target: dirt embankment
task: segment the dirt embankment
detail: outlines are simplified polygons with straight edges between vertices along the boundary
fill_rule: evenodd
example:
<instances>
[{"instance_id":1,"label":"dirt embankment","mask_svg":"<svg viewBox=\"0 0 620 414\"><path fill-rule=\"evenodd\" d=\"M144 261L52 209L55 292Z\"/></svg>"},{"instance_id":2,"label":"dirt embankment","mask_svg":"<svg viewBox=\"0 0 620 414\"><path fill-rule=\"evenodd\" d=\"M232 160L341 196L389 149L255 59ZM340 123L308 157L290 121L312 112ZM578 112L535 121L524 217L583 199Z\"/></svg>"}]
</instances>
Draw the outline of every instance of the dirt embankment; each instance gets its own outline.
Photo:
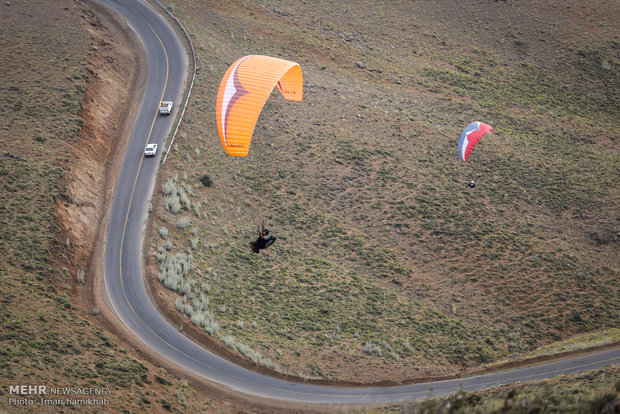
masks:
<instances>
[{"instance_id":1,"label":"dirt embankment","mask_svg":"<svg viewBox=\"0 0 620 414\"><path fill-rule=\"evenodd\" d=\"M100 307L95 298L102 298L101 294L94 294L101 279L103 250L107 223L107 205L112 196L122 157L131 133L132 121L139 105L146 74L146 59L140 43L132 31L108 10L94 1L86 0L80 3L84 29L91 35L92 50L88 62L89 79L79 115L83 122L77 142L73 145L70 159L65 166L65 185L68 196L65 200L57 202L58 223L63 232L74 242L68 265L75 273L80 268L86 270L86 281L81 297L87 307Z\"/></svg>"}]
</instances>

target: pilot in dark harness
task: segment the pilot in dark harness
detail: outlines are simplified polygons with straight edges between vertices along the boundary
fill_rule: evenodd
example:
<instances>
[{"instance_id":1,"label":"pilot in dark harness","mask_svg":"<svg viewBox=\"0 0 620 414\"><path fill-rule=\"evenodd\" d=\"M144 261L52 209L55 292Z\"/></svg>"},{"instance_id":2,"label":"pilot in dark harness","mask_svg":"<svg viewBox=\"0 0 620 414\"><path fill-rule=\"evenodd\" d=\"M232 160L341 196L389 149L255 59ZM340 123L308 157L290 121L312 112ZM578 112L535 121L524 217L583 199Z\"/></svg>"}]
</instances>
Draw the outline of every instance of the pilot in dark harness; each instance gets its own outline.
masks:
<instances>
[{"instance_id":1,"label":"pilot in dark harness","mask_svg":"<svg viewBox=\"0 0 620 414\"><path fill-rule=\"evenodd\" d=\"M265 249L273 244L276 240L276 236L270 234L270 230L263 225L261 230L259 227L259 234L257 239L252 245L252 249L254 253L259 253L261 249Z\"/></svg>"}]
</instances>

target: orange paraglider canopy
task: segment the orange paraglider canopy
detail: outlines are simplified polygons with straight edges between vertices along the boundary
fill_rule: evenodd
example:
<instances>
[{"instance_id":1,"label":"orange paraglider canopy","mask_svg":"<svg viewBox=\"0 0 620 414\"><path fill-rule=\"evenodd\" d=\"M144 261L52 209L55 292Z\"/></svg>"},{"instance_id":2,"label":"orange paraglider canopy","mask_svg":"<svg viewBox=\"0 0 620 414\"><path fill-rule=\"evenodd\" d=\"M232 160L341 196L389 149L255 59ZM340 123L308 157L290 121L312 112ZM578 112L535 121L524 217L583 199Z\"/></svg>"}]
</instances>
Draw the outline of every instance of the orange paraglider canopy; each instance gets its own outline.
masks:
<instances>
[{"instance_id":1,"label":"orange paraglider canopy","mask_svg":"<svg viewBox=\"0 0 620 414\"><path fill-rule=\"evenodd\" d=\"M287 100L301 101L303 97L303 80L301 68L297 63L273 57L258 55L251 55L241 58L231 65L222 79L217 96L216 109L217 128L222 145L230 156L247 156L254 128L260 113L275 85Z\"/></svg>"}]
</instances>

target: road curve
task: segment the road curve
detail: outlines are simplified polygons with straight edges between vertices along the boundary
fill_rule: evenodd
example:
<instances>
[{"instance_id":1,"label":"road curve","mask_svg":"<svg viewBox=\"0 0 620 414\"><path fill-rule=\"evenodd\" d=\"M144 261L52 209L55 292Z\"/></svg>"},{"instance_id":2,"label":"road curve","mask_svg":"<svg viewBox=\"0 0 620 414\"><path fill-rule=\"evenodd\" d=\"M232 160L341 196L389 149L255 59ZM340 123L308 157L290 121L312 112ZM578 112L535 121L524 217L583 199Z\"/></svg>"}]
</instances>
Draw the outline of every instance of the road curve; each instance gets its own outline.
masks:
<instances>
[{"instance_id":1,"label":"road curve","mask_svg":"<svg viewBox=\"0 0 620 414\"><path fill-rule=\"evenodd\" d=\"M121 14L142 41L148 58L148 73L143 98L121 168L112 203L105 247L104 269L106 294L119 319L148 347L169 361L206 379L247 395L296 402L322 404L372 404L395 403L448 394L462 390L470 392L504 384L535 380L562 374L569 374L620 363L620 348L555 362L485 375L443 381L388 387L369 386L359 387L325 386L291 382L257 373L238 366L210 352L182 334L161 315L151 301L143 278L142 259L143 236L148 213L148 204L152 194L161 151L154 159L144 159L143 152L146 143L156 143L162 148L175 116L162 117L157 114L159 100L163 98L179 102L187 70L187 58L183 47L169 24L147 2L136 0L97 0Z\"/></svg>"}]
</instances>

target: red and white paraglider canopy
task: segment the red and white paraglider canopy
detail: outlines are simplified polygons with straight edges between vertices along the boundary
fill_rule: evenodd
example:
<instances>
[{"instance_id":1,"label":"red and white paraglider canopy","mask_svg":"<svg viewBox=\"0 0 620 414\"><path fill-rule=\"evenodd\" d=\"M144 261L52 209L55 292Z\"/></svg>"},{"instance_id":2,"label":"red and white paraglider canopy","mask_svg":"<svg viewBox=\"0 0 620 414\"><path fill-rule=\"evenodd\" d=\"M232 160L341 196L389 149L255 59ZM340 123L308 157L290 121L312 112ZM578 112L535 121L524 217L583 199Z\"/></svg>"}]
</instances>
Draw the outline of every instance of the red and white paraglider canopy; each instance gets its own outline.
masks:
<instances>
[{"instance_id":1,"label":"red and white paraglider canopy","mask_svg":"<svg viewBox=\"0 0 620 414\"><path fill-rule=\"evenodd\" d=\"M487 124L480 122L472 122L465 128L460 137L458 148L459 155L462 161L466 161L479 140L488 132L493 133L493 128Z\"/></svg>"}]
</instances>

